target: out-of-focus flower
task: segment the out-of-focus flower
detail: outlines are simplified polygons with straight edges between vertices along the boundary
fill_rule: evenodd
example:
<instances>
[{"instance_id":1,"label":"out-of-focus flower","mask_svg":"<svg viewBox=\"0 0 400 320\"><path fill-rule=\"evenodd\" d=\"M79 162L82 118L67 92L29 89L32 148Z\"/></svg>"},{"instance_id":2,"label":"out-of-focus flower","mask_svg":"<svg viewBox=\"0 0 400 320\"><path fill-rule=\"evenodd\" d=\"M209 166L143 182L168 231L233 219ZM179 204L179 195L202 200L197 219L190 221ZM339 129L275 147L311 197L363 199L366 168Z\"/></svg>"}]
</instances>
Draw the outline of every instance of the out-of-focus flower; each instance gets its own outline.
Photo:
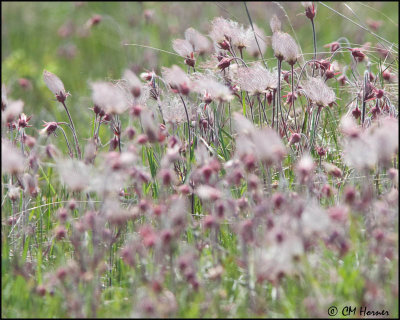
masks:
<instances>
[{"instance_id":1,"label":"out-of-focus flower","mask_svg":"<svg viewBox=\"0 0 400 320\"><path fill-rule=\"evenodd\" d=\"M128 102L127 97L124 91L118 86L108 82L95 82L91 83L92 91L92 98L94 103L101 108L108 114L120 114L127 110L128 106Z\"/></svg>"},{"instance_id":2,"label":"out-of-focus flower","mask_svg":"<svg viewBox=\"0 0 400 320\"><path fill-rule=\"evenodd\" d=\"M1 148L1 165L2 171L11 174L15 174L22 173L24 169L24 159L20 151L13 146L10 142L4 139L2 139Z\"/></svg>"},{"instance_id":3,"label":"out-of-focus flower","mask_svg":"<svg viewBox=\"0 0 400 320\"><path fill-rule=\"evenodd\" d=\"M82 191L89 185L90 177L89 173L89 169L83 162L73 159L66 160L61 160L57 165L58 171L63 182L70 190L78 192Z\"/></svg>"},{"instance_id":4,"label":"out-of-focus flower","mask_svg":"<svg viewBox=\"0 0 400 320\"><path fill-rule=\"evenodd\" d=\"M179 67L175 65L174 65L170 68L163 68L162 73L162 75L164 79L171 87L173 91L186 95L190 92L191 86L191 81L186 73Z\"/></svg>"},{"instance_id":5,"label":"out-of-focus flower","mask_svg":"<svg viewBox=\"0 0 400 320\"><path fill-rule=\"evenodd\" d=\"M14 120L20 115L22 111L24 106L24 102L22 100L19 100L15 101L9 101L6 106L4 111L2 111L2 120L6 123L10 123Z\"/></svg>"}]
</instances>

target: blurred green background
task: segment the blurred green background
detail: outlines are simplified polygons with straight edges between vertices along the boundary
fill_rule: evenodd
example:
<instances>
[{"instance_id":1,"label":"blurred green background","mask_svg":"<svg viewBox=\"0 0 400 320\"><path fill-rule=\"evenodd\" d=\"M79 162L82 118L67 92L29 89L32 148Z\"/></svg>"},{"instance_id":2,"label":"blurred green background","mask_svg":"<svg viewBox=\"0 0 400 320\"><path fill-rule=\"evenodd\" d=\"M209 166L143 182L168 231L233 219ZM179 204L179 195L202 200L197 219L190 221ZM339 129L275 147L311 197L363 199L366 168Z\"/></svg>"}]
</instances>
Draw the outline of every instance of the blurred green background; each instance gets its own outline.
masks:
<instances>
[{"instance_id":1,"label":"blurred green background","mask_svg":"<svg viewBox=\"0 0 400 320\"><path fill-rule=\"evenodd\" d=\"M131 67L137 72L153 69L159 71L161 67L184 63L178 56L154 50L133 46L124 46L123 43L135 43L172 51L171 41L176 38L182 38L186 28L193 27L206 35L210 29L210 21L218 15L235 20L247 26L248 20L243 2L162 2L2 2L2 83L6 83L8 95L11 99L23 99L25 103L25 112L29 115L34 114L32 122L38 129L43 120L67 120L61 105L56 102L42 80L42 71L46 69L58 75L71 95L68 102L77 126L82 130L88 130L79 136L86 136L90 131L89 121L92 119L89 82L96 80L110 80L120 78L124 69ZM269 21L274 13L281 18L284 30L294 35L285 15L287 13L303 52L312 53L312 35L310 22L304 15L304 9L299 2L277 4L270 2L249 2L248 6L254 22L265 31L266 36L270 35ZM373 21L377 21L381 24L376 33L388 40L398 43L398 2L369 2L330 3L326 4L360 24L368 26ZM360 45L368 41L374 46L378 43L374 37L317 2L316 24L318 51L327 51L322 46L345 35L353 43ZM89 20L96 15L101 15L102 19L98 24L88 28ZM272 49L268 48L265 58L273 58ZM30 83L25 82L21 78L27 79Z\"/></svg>"}]
</instances>

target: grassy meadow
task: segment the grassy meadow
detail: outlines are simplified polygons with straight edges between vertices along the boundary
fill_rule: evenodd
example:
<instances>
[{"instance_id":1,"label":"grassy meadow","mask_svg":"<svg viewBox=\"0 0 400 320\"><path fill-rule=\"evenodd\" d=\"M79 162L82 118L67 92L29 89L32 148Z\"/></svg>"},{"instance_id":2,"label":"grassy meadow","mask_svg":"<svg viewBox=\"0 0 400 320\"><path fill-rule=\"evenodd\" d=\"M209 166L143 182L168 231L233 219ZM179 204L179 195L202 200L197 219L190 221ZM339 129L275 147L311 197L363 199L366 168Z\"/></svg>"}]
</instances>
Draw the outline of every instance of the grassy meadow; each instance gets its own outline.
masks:
<instances>
[{"instance_id":1,"label":"grassy meadow","mask_svg":"<svg viewBox=\"0 0 400 320\"><path fill-rule=\"evenodd\" d=\"M251 318L336 317L398 317L398 2L101 2L2 2L2 191L1 196L2 318L107 317ZM349 305L357 311L348 314Z\"/></svg>"}]
</instances>

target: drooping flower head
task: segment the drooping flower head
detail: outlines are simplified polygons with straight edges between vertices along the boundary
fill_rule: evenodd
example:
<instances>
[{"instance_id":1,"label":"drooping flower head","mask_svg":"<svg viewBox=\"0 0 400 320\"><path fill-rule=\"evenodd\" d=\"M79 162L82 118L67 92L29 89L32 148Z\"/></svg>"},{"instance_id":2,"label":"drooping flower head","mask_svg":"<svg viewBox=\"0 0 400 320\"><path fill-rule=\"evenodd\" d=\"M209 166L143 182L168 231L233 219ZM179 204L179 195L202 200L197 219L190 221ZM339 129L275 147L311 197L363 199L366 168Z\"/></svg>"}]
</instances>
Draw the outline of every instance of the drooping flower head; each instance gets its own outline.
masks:
<instances>
[{"instance_id":1,"label":"drooping flower head","mask_svg":"<svg viewBox=\"0 0 400 320\"><path fill-rule=\"evenodd\" d=\"M44 69L43 76L44 81L49 89L56 97L58 101L63 102L64 102L69 94L65 90L63 82L54 74Z\"/></svg>"}]
</instances>

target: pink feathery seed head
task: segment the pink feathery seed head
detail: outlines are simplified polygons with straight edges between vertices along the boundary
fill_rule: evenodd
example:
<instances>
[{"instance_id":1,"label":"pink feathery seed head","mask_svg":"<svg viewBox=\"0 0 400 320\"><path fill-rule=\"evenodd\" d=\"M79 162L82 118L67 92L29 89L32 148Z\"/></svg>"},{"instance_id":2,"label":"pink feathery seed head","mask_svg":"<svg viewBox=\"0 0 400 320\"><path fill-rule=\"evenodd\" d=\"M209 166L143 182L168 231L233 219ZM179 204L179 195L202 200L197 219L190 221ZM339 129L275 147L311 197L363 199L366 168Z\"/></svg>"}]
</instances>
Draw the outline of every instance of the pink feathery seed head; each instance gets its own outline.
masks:
<instances>
[{"instance_id":1,"label":"pink feathery seed head","mask_svg":"<svg viewBox=\"0 0 400 320\"><path fill-rule=\"evenodd\" d=\"M63 82L54 74L46 70L44 70L43 75L43 79L45 83L49 89L56 97L58 101L62 103L65 101L69 94L65 90Z\"/></svg>"},{"instance_id":2,"label":"pink feathery seed head","mask_svg":"<svg viewBox=\"0 0 400 320\"><path fill-rule=\"evenodd\" d=\"M120 114L124 112L128 107L128 99L126 94L124 90L120 87L110 82L99 81L97 82L91 83L92 93L92 99L94 103L104 110L107 114Z\"/></svg>"},{"instance_id":3,"label":"pink feathery seed head","mask_svg":"<svg viewBox=\"0 0 400 320\"><path fill-rule=\"evenodd\" d=\"M5 122L10 124L19 116L22 111L24 106L24 102L22 100L18 100L16 101L9 101L6 108L5 109L2 113L2 114L1 118L5 120ZM15 124L12 125L15 126Z\"/></svg>"},{"instance_id":4,"label":"pink feathery seed head","mask_svg":"<svg viewBox=\"0 0 400 320\"><path fill-rule=\"evenodd\" d=\"M314 5L312 2L301 2L304 8L305 6L305 11L306 17L310 19L311 20L313 20L315 16L316 12Z\"/></svg>"},{"instance_id":5,"label":"pink feathery seed head","mask_svg":"<svg viewBox=\"0 0 400 320\"><path fill-rule=\"evenodd\" d=\"M312 77L302 83L302 89L305 95L313 102L320 107L324 107L329 105L335 102L336 96L334 92L331 88L327 86L323 78L319 77Z\"/></svg>"},{"instance_id":6,"label":"pink feathery seed head","mask_svg":"<svg viewBox=\"0 0 400 320\"><path fill-rule=\"evenodd\" d=\"M270 24L271 30L273 33L280 32L281 30L281 23L279 19L279 18L275 15L274 14L270 21Z\"/></svg>"},{"instance_id":7,"label":"pink feathery seed head","mask_svg":"<svg viewBox=\"0 0 400 320\"><path fill-rule=\"evenodd\" d=\"M193 46L190 42L185 39L177 39L173 40L172 46L175 52L179 54L181 56L187 58L185 57L190 57L193 52L194 51Z\"/></svg>"},{"instance_id":8,"label":"pink feathery seed head","mask_svg":"<svg viewBox=\"0 0 400 320\"><path fill-rule=\"evenodd\" d=\"M296 172L299 178L300 182L301 183L305 183L308 179L309 181L310 176L313 172L315 166L312 158L309 154L305 154L300 160L297 164L296 168Z\"/></svg>"},{"instance_id":9,"label":"pink feathery seed head","mask_svg":"<svg viewBox=\"0 0 400 320\"><path fill-rule=\"evenodd\" d=\"M128 88L131 93L133 97L137 98L140 97L142 84L141 82L134 72L130 69L126 69L124 72L123 77L123 79L127 82Z\"/></svg>"},{"instance_id":10,"label":"pink feathery seed head","mask_svg":"<svg viewBox=\"0 0 400 320\"><path fill-rule=\"evenodd\" d=\"M281 31L273 33L272 38L272 47L274 51L275 57L279 60L284 60L290 64L290 65L294 65L297 61L299 54L299 49L297 43L288 33L280 32Z\"/></svg>"},{"instance_id":11,"label":"pink feathery seed head","mask_svg":"<svg viewBox=\"0 0 400 320\"><path fill-rule=\"evenodd\" d=\"M174 65L170 68L168 68L164 67L162 71L162 76L166 82L170 85L172 90L177 93L179 92L186 95L190 92L191 82L191 81L188 76L181 68L176 65Z\"/></svg>"},{"instance_id":12,"label":"pink feathery seed head","mask_svg":"<svg viewBox=\"0 0 400 320\"><path fill-rule=\"evenodd\" d=\"M185 38L192 46L195 52L201 54L199 55L203 55L206 53L210 51L210 42L208 38L193 28L189 27L191 28L186 29L185 32Z\"/></svg>"},{"instance_id":13,"label":"pink feathery seed head","mask_svg":"<svg viewBox=\"0 0 400 320\"><path fill-rule=\"evenodd\" d=\"M266 36L263 30L259 28L256 24L253 24L255 36L254 36L253 32L249 27L249 31L253 37L251 37L248 43L248 45L246 49L254 58L258 58L260 55L260 50L262 55L263 54L264 54L267 48Z\"/></svg>"}]
</instances>

